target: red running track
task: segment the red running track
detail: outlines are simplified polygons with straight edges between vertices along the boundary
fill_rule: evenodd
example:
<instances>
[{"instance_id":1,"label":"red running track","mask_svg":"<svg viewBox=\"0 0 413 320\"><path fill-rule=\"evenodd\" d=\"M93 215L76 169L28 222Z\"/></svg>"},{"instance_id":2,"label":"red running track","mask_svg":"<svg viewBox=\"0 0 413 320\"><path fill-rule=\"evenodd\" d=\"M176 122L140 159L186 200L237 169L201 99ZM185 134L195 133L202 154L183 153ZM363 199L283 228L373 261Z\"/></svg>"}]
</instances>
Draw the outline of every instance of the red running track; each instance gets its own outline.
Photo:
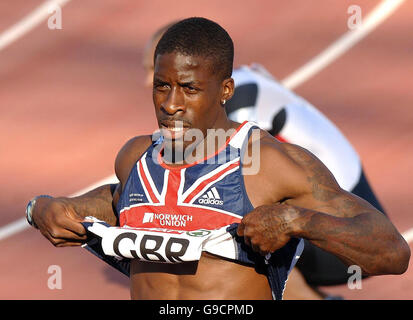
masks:
<instances>
[{"instance_id":1,"label":"red running track","mask_svg":"<svg viewBox=\"0 0 413 320\"><path fill-rule=\"evenodd\" d=\"M63 9L63 30L48 30L46 21L0 53L0 174L2 178L0 227L21 218L28 200L36 194L69 195L113 173L113 164L117 151L129 137L153 131L156 125L150 91L142 87L144 78L141 62L144 43L158 27L170 21L191 16L202 16L215 20L227 29L236 44L236 65L258 62L264 65L279 79L283 79L312 58L347 31L348 1L275 1L271 0L258 2L222 1L195 2L185 0L170 6L167 1L85 0L81 2L69 2ZM333 120L351 141L361 156L368 177L395 225L402 232L413 227L412 207L413 149L413 122L411 80L413 43L411 39L413 3L407 1L391 17L348 52L296 90ZM0 241L0 299L129 299L128 280L81 248L56 249L34 230L27 230ZM374 277L363 281L361 290L350 290L345 286L323 288L329 292L342 295L347 299L413 299L413 274L410 268L404 275ZM32 11L41 1L0 2L0 33ZM62 290L50 290L47 285L50 265L59 265L62 270ZM362 1L362 12L365 16L380 1Z\"/></svg>"}]
</instances>

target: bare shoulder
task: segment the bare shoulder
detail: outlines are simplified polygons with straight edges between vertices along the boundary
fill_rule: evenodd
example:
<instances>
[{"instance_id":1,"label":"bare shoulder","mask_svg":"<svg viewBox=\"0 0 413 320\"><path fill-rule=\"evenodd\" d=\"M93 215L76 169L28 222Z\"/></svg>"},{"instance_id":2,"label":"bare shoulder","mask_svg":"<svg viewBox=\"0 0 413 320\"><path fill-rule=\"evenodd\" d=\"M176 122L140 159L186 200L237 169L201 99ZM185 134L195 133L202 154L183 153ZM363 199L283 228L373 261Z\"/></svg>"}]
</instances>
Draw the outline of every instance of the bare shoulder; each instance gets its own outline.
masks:
<instances>
[{"instance_id":1,"label":"bare shoulder","mask_svg":"<svg viewBox=\"0 0 413 320\"><path fill-rule=\"evenodd\" d=\"M323 183L333 188L339 188L333 176L323 163L309 151L297 145L280 142L266 131L262 131L259 140L259 159L253 156L260 165L258 172L250 177L246 176L245 181L253 181L253 184L259 184L262 188L261 194L265 195L265 200L259 201L259 204L281 202L290 199L296 198L312 192L312 177L317 177L317 181L323 180ZM249 147L252 156L253 154L253 148ZM255 141L250 141L251 146Z\"/></svg>"},{"instance_id":2,"label":"bare shoulder","mask_svg":"<svg viewBox=\"0 0 413 320\"><path fill-rule=\"evenodd\" d=\"M300 169L304 179L302 182L303 186L303 191L317 196L316 188L323 187L323 191L329 189L339 193L341 189L334 176L321 160L320 160L313 154L309 151L297 145L285 143L281 145L285 153ZM323 193L320 191L320 198Z\"/></svg>"},{"instance_id":3,"label":"bare shoulder","mask_svg":"<svg viewBox=\"0 0 413 320\"><path fill-rule=\"evenodd\" d=\"M143 136L137 136L132 138L128 141L125 144L120 150L116 158L115 163L115 172L119 180L123 185L126 181L129 175L130 171L136 162L151 144L152 142L152 137L149 135L145 135Z\"/></svg>"}]
</instances>

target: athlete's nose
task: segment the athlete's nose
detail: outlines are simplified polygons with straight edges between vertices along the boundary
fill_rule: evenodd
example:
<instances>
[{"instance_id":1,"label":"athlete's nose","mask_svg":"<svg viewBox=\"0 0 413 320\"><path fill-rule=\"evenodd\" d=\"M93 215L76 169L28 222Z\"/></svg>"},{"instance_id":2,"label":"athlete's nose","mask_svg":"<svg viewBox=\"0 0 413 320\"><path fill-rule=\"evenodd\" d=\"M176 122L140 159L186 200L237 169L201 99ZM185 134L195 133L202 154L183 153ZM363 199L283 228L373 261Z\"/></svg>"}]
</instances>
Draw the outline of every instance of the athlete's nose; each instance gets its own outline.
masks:
<instances>
[{"instance_id":1,"label":"athlete's nose","mask_svg":"<svg viewBox=\"0 0 413 320\"><path fill-rule=\"evenodd\" d=\"M184 112L186 111L182 89L183 88L177 87L173 87L169 92L167 99L161 105L165 112L169 114L174 114L180 111Z\"/></svg>"}]
</instances>

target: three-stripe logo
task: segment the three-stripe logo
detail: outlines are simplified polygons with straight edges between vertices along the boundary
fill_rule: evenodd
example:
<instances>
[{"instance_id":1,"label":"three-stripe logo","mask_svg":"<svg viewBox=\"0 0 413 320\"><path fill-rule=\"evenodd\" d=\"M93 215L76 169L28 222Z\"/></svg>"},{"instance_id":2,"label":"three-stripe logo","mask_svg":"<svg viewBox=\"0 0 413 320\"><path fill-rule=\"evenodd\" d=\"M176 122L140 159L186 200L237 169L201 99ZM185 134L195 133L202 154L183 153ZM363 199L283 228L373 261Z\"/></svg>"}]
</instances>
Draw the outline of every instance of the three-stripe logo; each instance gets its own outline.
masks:
<instances>
[{"instance_id":1,"label":"three-stripe logo","mask_svg":"<svg viewBox=\"0 0 413 320\"><path fill-rule=\"evenodd\" d=\"M198 203L203 204L224 205L222 204L225 203L221 199L217 190L215 186L208 191L208 192L198 199Z\"/></svg>"}]
</instances>

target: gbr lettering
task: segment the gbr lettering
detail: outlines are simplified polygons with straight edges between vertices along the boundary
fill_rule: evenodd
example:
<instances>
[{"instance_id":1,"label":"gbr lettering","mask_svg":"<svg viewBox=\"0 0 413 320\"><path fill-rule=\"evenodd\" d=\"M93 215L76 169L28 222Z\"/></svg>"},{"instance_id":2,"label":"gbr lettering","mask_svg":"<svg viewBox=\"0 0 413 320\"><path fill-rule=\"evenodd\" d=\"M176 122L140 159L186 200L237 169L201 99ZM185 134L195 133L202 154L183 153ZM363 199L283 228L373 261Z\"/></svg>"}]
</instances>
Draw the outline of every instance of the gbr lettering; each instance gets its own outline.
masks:
<instances>
[{"instance_id":1,"label":"gbr lettering","mask_svg":"<svg viewBox=\"0 0 413 320\"><path fill-rule=\"evenodd\" d=\"M135 233L130 232L126 232L118 235L113 242L113 251L119 256L125 256L120 251L120 245L121 241L132 241L134 249L130 249L130 255L137 259L142 260L151 261L168 262L166 259L171 263L182 262L181 258L187 251L189 244L189 240L180 238L169 237L163 250L161 249L162 245L166 239L160 235L143 235L143 237L139 239ZM173 251L172 248L174 244L179 245L174 247L180 247L179 251ZM139 250L140 255L143 259L139 257L136 250ZM156 244L149 246L149 242ZM154 256L158 259L151 258L151 256Z\"/></svg>"}]
</instances>

